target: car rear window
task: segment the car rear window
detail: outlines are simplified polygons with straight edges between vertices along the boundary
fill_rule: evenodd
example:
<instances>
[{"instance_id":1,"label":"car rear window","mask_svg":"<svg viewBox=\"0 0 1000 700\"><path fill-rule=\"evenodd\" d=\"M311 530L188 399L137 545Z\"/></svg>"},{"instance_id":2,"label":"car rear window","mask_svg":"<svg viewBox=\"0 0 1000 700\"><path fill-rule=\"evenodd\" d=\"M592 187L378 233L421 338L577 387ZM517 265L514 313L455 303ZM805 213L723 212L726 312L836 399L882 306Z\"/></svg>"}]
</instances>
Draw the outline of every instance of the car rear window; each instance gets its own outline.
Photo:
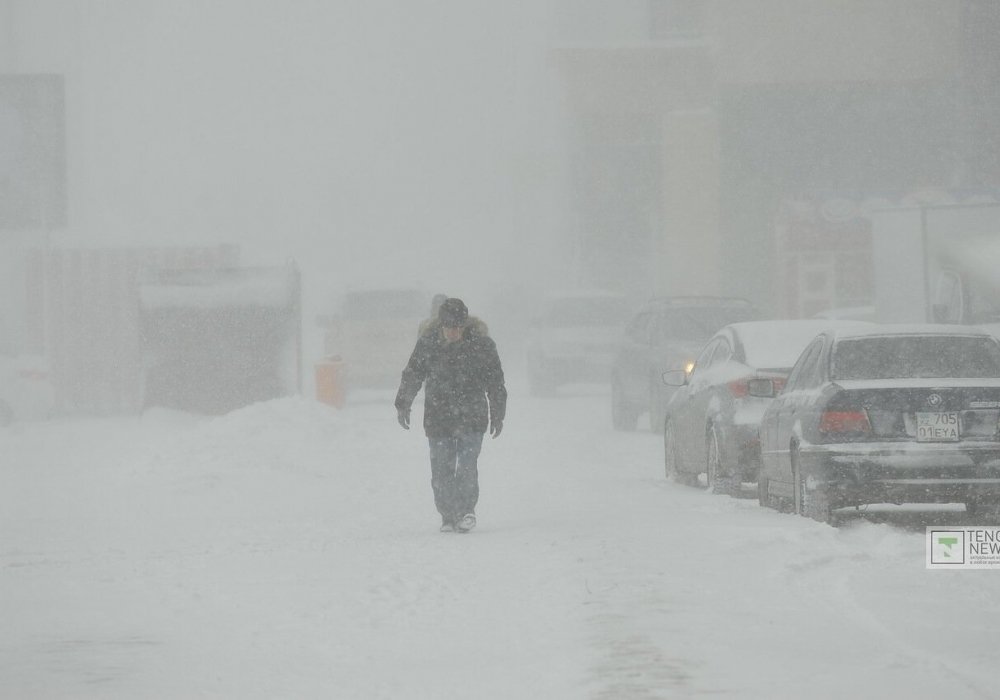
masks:
<instances>
[{"instance_id":1,"label":"car rear window","mask_svg":"<svg viewBox=\"0 0 1000 700\"><path fill-rule=\"evenodd\" d=\"M843 339L835 347L831 369L832 378L841 380L911 378L977 378L1000 377L1000 346L990 338L953 336L904 336Z\"/></svg>"},{"instance_id":2,"label":"car rear window","mask_svg":"<svg viewBox=\"0 0 1000 700\"><path fill-rule=\"evenodd\" d=\"M660 320L660 338L667 341L683 340L705 341L723 327L732 323L754 320L759 316L754 308L731 308L703 307L701 308L687 308L671 309L664 312Z\"/></svg>"}]
</instances>

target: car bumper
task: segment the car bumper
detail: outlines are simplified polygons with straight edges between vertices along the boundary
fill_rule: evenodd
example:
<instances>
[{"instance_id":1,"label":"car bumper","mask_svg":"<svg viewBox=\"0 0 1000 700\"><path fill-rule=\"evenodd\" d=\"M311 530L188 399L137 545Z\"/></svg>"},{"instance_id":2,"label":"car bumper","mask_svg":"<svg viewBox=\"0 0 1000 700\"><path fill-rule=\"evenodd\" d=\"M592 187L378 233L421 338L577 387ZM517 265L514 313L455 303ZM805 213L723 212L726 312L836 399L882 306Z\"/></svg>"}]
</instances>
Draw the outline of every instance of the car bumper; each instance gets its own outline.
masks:
<instances>
[{"instance_id":1,"label":"car bumper","mask_svg":"<svg viewBox=\"0 0 1000 700\"><path fill-rule=\"evenodd\" d=\"M883 443L821 445L800 448L800 461L806 490L824 489L836 505L857 505L868 503L924 503L965 502L982 498L1000 500L1000 443L940 443L942 444Z\"/></svg>"}]
</instances>

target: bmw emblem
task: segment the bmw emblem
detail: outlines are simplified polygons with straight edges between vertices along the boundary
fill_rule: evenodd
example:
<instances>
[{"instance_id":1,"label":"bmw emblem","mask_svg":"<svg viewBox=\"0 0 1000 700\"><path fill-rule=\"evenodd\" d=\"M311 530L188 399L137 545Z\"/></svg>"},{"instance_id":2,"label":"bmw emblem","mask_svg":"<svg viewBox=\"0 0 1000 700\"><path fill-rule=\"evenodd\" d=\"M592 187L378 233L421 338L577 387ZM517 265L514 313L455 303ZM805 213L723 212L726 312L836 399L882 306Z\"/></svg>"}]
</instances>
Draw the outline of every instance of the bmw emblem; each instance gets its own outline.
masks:
<instances>
[{"instance_id":1,"label":"bmw emblem","mask_svg":"<svg viewBox=\"0 0 1000 700\"><path fill-rule=\"evenodd\" d=\"M933 407L939 406L942 402L942 398L940 394L932 393L927 398L927 404Z\"/></svg>"}]
</instances>

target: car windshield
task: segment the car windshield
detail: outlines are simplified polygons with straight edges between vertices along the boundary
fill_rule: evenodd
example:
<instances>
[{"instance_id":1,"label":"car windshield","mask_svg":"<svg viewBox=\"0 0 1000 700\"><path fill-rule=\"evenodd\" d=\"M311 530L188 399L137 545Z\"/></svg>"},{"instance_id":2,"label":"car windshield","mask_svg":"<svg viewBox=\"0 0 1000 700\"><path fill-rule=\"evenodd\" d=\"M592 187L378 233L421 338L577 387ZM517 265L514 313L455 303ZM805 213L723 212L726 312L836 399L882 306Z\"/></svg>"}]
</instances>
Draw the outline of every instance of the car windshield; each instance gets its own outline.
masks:
<instances>
[{"instance_id":1,"label":"car windshield","mask_svg":"<svg viewBox=\"0 0 1000 700\"><path fill-rule=\"evenodd\" d=\"M841 380L866 379L921 378L977 378L1000 377L1000 346L990 338L953 336L904 336L900 337L878 337L841 340L835 348L831 370L832 378Z\"/></svg>"},{"instance_id":2,"label":"car windshield","mask_svg":"<svg viewBox=\"0 0 1000 700\"><path fill-rule=\"evenodd\" d=\"M348 294L345 298L343 306L343 313L345 318L355 320L399 318L417 318L429 314L429 301L424 299L423 295L418 292L406 290L376 290L378 291L359 292Z\"/></svg>"},{"instance_id":3,"label":"car windshield","mask_svg":"<svg viewBox=\"0 0 1000 700\"><path fill-rule=\"evenodd\" d=\"M732 323L754 320L757 315L754 309L747 307L721 308L704 307L699 308L669 309L662 315L660 335L663 340L686 340L703 341L708 339L721 328Z\"/></svg>"},{"instance_id":4,"label":"car windshield","mask_svg":"<svg viewBox=\"0 0 1000 700\"><path fill-rule=\"evenodd\" d=\"M560 299L553 302L545 316L545 322L549 327L563 328L587 326L623 326L628 313L628 307L625 299L612 297L606 298L594 297L595 298Z\"/></svg>"}]
</instances>

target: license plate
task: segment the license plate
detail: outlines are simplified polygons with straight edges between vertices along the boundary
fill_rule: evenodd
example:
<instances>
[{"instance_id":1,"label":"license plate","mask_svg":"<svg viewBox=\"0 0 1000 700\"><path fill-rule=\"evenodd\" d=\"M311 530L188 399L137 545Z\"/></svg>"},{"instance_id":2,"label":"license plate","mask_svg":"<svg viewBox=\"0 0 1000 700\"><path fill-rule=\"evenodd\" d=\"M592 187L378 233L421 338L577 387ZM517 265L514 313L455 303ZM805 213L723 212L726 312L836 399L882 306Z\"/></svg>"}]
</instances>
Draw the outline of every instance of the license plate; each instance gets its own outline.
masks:
<instances>
[{"instance_id":1,"label":"license plate","mask_svg":"<svg viewBox=\"0 0 1000 700\"><path fill-rule=\"evenodd\" d=\"M916 412L917 421L916 436L918 442L945 442L956 441L960 440L959 429L959 412Z\"/></svg>"}]
</instances>

